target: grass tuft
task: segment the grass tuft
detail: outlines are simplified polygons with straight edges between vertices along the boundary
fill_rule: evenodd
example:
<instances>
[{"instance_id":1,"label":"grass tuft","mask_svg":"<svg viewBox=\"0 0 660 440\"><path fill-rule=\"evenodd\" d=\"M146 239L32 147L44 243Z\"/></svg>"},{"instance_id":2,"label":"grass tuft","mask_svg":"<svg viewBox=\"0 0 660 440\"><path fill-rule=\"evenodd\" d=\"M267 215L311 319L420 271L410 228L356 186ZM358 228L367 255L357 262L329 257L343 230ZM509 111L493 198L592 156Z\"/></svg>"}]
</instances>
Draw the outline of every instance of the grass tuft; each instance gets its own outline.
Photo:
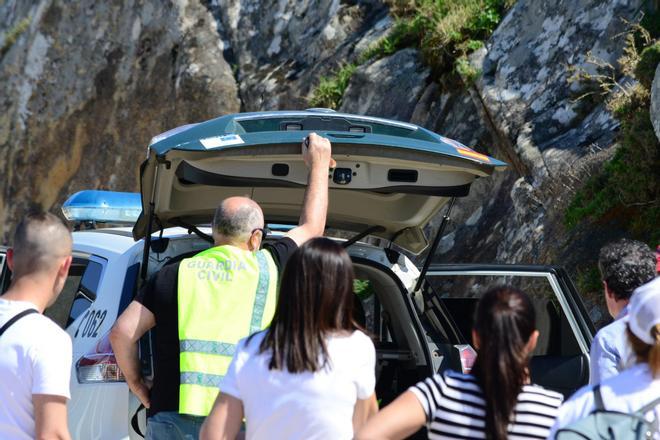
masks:
<instances>
[{"instance_id":1,"label":"grass tuft","mask_svg":"<svg viewBox=\"0 0 660 440\"><path fill-rule=\"evenodd\" d=\"M452 71L462 76L461 72L465 73L467 55L483 46L483 42L489 38L501 20L505 12L511 5L511 1L501 0L393 0L392 5L392 13L408 24L408 28L423 56L426 63L439 75Z\"/></svg>"},{"instance_id":2,"label":"grass tuft","mask_svg":"<svg viewBox=\"0 0 660 440\"><path fill-rule=\"evenodd\" d=\"M336 109L341 106L342 99L351 77L357 68L357 64L350 63L343 66L332 76L326 77L321 77L319 85L317 87L311 100L311 105L315 107L322 107Z\"/></svg>"},{"instance_id":3,"label":"grass tuft","mask_svg":"<svg viewBox=\"0 0 660 440\"><path fill-rule=\"evenodd\" d=\"M660 64L660 42L657 42L643 49L640 55L639 60L636 66L634 73L635 76L638 80L645 88L650 89L653 81L658 64Z\"/></svg>"},{"instance_id":4,"label":"grass tuft","mask_svg":"<svg viewBox=\"0 0 660 440\"><path fill-rule=\"evenodd\" d=\"M22 33L26 31L29 26L31 22L31 17L27 16L20 21L13 27L5 33L3 43L0 49L0 57L3 57L15 43Z\"/></svg>"},{"instance_id":5,"label":"grass tuft","mask_svg":"<svg viewBox=\"0 0 660 440\"><path fill-rule=\"evenodd\" d=\"M359 54L353 63L342 66L330 76L321 78L319 85L313 92L311 104L336 109L341 105L341 99L350 79L356 68L369 61L388 56L403 48L412 47L419 49L426 65L430 66L435 76L452 75L469 85L476 80L481 73L470 65L467 58L469 54L481 48L500 22L504 13L512 4L513 0L389 0L390 12L395 20L393 27L387 35Z\"/></svg>"}]
</instances>

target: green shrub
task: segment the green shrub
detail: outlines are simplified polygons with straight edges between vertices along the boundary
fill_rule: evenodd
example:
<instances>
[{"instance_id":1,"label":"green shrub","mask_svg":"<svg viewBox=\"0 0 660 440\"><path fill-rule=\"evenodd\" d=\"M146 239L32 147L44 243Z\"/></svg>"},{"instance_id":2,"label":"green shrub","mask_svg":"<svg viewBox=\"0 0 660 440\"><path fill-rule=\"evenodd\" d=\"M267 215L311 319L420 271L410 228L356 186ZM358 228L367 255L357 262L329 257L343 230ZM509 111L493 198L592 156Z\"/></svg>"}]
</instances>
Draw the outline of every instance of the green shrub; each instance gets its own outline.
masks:
<instances>
[{"instance_id":1,"label":"green shrub","mask_svg":"<svg viewBox=\"0 0 660 440\"><path fill-rule=\"evenodd\" d=\"M596 300L602 294L603 288L600 272L596 264L577 271L576 280L576 287L583 298L590 298Z\"/></svg>"},{"instance_id":2,"label":"green shrub","mask_svg":"<svg viewBox=\"0 0 660 440\"><path fill-rule=\"evenodd\" d=\"M579 80L595 83L601 91L600 95L606 96L606 106L620 122L620 130L617 140L619 144L612 158L603 165L602 169L587 179L582 188L576 192L565 213L565 224L570 228L586 222L615 223L617 228L624 228L632 237L645 241L654 247L660 242L660 166L660 143L654 131L650 115L650 89L656 67L660 61L660 44L652 39L660 36L660 15L646 15L640 24L631 24L629 32L625 35L623 56L618 60L620 74L635 76L639 83L623 84L618 82L616 69L609 64L593 63L598 67L606 67L608 71L594 75L582 74L577 76Z\"/></svg>"},{"instance_id":3,"label":"green shrub","mask_svg":"<svg viewBox=\"0 0 660 440\"><path fill-rule=\"evenodd\" d=\"M483 46L483 41L488 39L499 23L510 2L503 0L394 0L392 4L392 14L409 23L408 29L416 36L416 46L421 51L426 63L439 75L449 72L464 72L466 67L464 59L467 55ZM473 80L472 75L466 75Z\"/></svg>"},{"instance_id":4,"label":"green shrub","mask_svg":"<svg viewBox=\"0 0 660 440\"><path fill-rule=\"evenodd\" d=\"M339 69L333 76L327 77L321 77L318 87L314 91L311 101L311 105L315 107L323 107L335 109L339 108L345 91L352 75L357 68L357 64L346 64Z\"/></svg>"},{"instance_id":5,"label":"green shrub","mask_svg":"<svg viewBox=\"0 0 660 440\"><path fill-rule=\"evenodd\" d=\"M481 73L479 70L472 66L466 56L463 56L456 60L455 67L456 72L461 78L465 84L469 85L474 83Z\"/></svg>"},{"instance_id":6,"label":"green shrub","mask_svg":"<svg viewBox=\"0 0 660 440\"><path fill-rule=\"evenodd\" d=\"M644 48L640 54L640 58L634 72L636 77L644 87L650 89L655 75L656 69L660 61L660 43L656 42L648 47Z\"/></svg>"},{"instance_id":7,"label":"green shrub","mask_svg":"<svg viewBox=\"0 0 660 440\"><path fill-rule=\"evenodd\" d=\"M389 0L391 14L395 19L394 25L388 34L356 57L355 62L345 65L329 77L321 78L319 85L312 93L311 105L337 109L340 105L342 96L355 69L366 62L388 56L403 48L412 47L419 49L426 64L430 66L437 77L444 75L457 75L465 84L471 84L481 73L472 67L467 60L467 55L483 47L483 42L492 34L507 8L511 6L513 0Z\"/></svg>"}]
</instances>

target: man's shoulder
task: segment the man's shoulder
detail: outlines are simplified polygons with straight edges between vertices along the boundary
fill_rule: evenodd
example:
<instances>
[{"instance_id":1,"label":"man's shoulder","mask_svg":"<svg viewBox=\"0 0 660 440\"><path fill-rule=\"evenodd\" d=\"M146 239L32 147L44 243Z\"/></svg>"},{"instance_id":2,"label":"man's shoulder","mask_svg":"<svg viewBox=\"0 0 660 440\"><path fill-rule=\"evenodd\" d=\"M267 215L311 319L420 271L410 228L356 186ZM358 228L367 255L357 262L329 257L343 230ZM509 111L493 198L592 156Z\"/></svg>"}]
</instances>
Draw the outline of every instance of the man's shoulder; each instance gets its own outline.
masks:
<instances>
[{"instance_id":1,"label":"man's shoulder","mask_svg":"<svg viewBox=\"0 0 660 440\"><path fill-rule=\"evenodd\" d=\"M174 263L168 264L164 266L157 272L153 276L153 282L152 287L157 290L164 288L168 289L172 287L172 283L175 283L178 277L179 268L181 263L186 260L181 260Z\"/></svg>"},{"instance_id":2,"label":"man's shoulder","mask_svg":"<svg viewBox=\"0 0 660 440\"><path fill-rule=\"evenodd\" d=\"M294 240L287 236L283 236L272 242L264 244L264 249L272 253L277 250L282 249L294 250L298 248L297 244Z\"/></svg>"},{"instance_id":3,"label":"man's shoulder","mask_svg":"<svg viewBox=\"0 0 660 440\"><path fill-rule=\"evenodd\" d=\"M187 260L186 259L182 259L182 260L169 264L167 264L160 269L156 274L157 277L165 277L172 276L172 274L174 274L178 273L179 268L183 261Z\"/></svg>"},{"instance_id":4,"label":"man's shoulder","mask_svg":"<svg viewBox=\"0 0 660 440\"><path fill-rule=\"evenodd\" d=\"M135 299L138 302L155 314L161 309L160 304L172 302L172 298L176 298L178 282L178 271L181 261L168 264L159 269L156 273L152 274L147 283L143 285Z\"/></svg>"},{"instance_id":5,"label":"man's shoulder","mask_svg":"<svg viewBox=\"0 0 660 440\"><path fill-rule=\"evenodd\" d=\"M72 344L69 334L48 317L41 314L36 313L27 316L15 324L17 328L16 330L21 333L20 338L25 345L37 349L42 350L55 351L66 350L70 351Z\"/></svg>"},{"instance_id":6,"label":"man's shoulder","mask_svg":"<svg viewBox=\"0 0 660 440\"><path fill-rule=\"evenodd\" d=\"M39 326L44 332L47 338L55 339L70 343L70 338L67 332L61 328L58 324L48 317L41 314L33 314L30 318L35 321L35 325Z\"/></svg>"},{"instance_id":7,"label":"man's shoulder","mask_svg":"<svg viewBox=\"0 0 660 440\"><path fill-rule=\"evenodd\" d=\"M603 343L610 341L612 337L619 337L625 333L627 322L625 319L620 319L612 322L599 330L594 337L594 341L598 340Z\"/></svg>"},{"instance_id":8,"label":"man's shoulder","mask_svg":"<svg viewBox=\"0 0 660 440\"><path fill-rule=\"evenodd\" d=\"M271 255L279 270L281 272L289 258L298 247L297 243L289 237L285 236L275 241L264 245L264 249Z\"/></svg>"}]
</instances>

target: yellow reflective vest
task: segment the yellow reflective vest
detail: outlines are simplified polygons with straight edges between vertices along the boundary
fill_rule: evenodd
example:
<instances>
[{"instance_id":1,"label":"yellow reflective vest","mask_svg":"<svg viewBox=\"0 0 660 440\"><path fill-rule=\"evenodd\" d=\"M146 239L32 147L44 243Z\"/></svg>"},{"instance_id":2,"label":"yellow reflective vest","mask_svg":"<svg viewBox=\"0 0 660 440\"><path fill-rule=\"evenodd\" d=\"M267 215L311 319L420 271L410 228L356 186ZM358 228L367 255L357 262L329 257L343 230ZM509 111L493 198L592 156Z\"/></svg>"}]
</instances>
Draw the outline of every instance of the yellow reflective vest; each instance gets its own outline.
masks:
<instances>
[{"instance_id":1,"label":"yellow reflective vest","mask_svg":"<svg viewBox=\"0 0 660 440\"><path fill-rule=\"evenodd\" d=\"M217 246L204 251L189 259L181 260L178 276L178 333L180 345L180 380L179 413L201 416L208 415L217 396L222 379L226 373L238 341L252 333L264 329L270 322L275 311L278 269L269 251L261 250L257 252L246 251L233 246Z\"/></svg>"}]
</instances>

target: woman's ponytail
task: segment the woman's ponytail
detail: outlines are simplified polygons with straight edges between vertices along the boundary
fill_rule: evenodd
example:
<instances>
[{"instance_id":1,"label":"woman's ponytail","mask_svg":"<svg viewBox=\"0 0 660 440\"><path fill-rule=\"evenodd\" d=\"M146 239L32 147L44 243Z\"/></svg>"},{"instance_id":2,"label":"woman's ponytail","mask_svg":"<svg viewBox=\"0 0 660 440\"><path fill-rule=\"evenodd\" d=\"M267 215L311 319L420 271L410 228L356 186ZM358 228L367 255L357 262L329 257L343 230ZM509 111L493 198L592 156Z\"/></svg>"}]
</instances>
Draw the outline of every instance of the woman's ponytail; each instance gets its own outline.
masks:
<instances>
[{"instance_id":1,"label":"woman's ponytail","mask_svg":"<svg viewBox=\"0 0 660 440\"><path fill-rule=\"evenodd\" d=\"M650 345L639 339L628 327L627 334L637 363L648 363L651 373L654 378L660 378L660 324L656 324L651 330L650 334L654 341L654 344Z\"/></svg>"},{"instance_id":2,"label":"woman's ponytail","mask_svg":"<svg viewBox=\"0 0 660 440\"><path fill-rule=\"evenodd\" d=\"M649 353L649 358L648 360L650 369L653 377L656 378L660 377L660 324L656 324L656 326L652 329L651 334L654 340L654 345L651 346Z\"/></svg>"},{"instance_id":3,"label":"woman's ponytail","mask_svg":"<svg viewBox=\"0 0 660 440\"><path fill-rule=\"evenodd\" d=\"M483 390L486 403L486 431L489 439L502 440L507 439L507 433L518 395L528 378L529 354L527 350L528 341L535 330L535 312L529 297L521 291L509 286L500 286L487 291L478 303L474 327L479 338L478 356L473 371Z\"/></svg>"}]
</instances>

